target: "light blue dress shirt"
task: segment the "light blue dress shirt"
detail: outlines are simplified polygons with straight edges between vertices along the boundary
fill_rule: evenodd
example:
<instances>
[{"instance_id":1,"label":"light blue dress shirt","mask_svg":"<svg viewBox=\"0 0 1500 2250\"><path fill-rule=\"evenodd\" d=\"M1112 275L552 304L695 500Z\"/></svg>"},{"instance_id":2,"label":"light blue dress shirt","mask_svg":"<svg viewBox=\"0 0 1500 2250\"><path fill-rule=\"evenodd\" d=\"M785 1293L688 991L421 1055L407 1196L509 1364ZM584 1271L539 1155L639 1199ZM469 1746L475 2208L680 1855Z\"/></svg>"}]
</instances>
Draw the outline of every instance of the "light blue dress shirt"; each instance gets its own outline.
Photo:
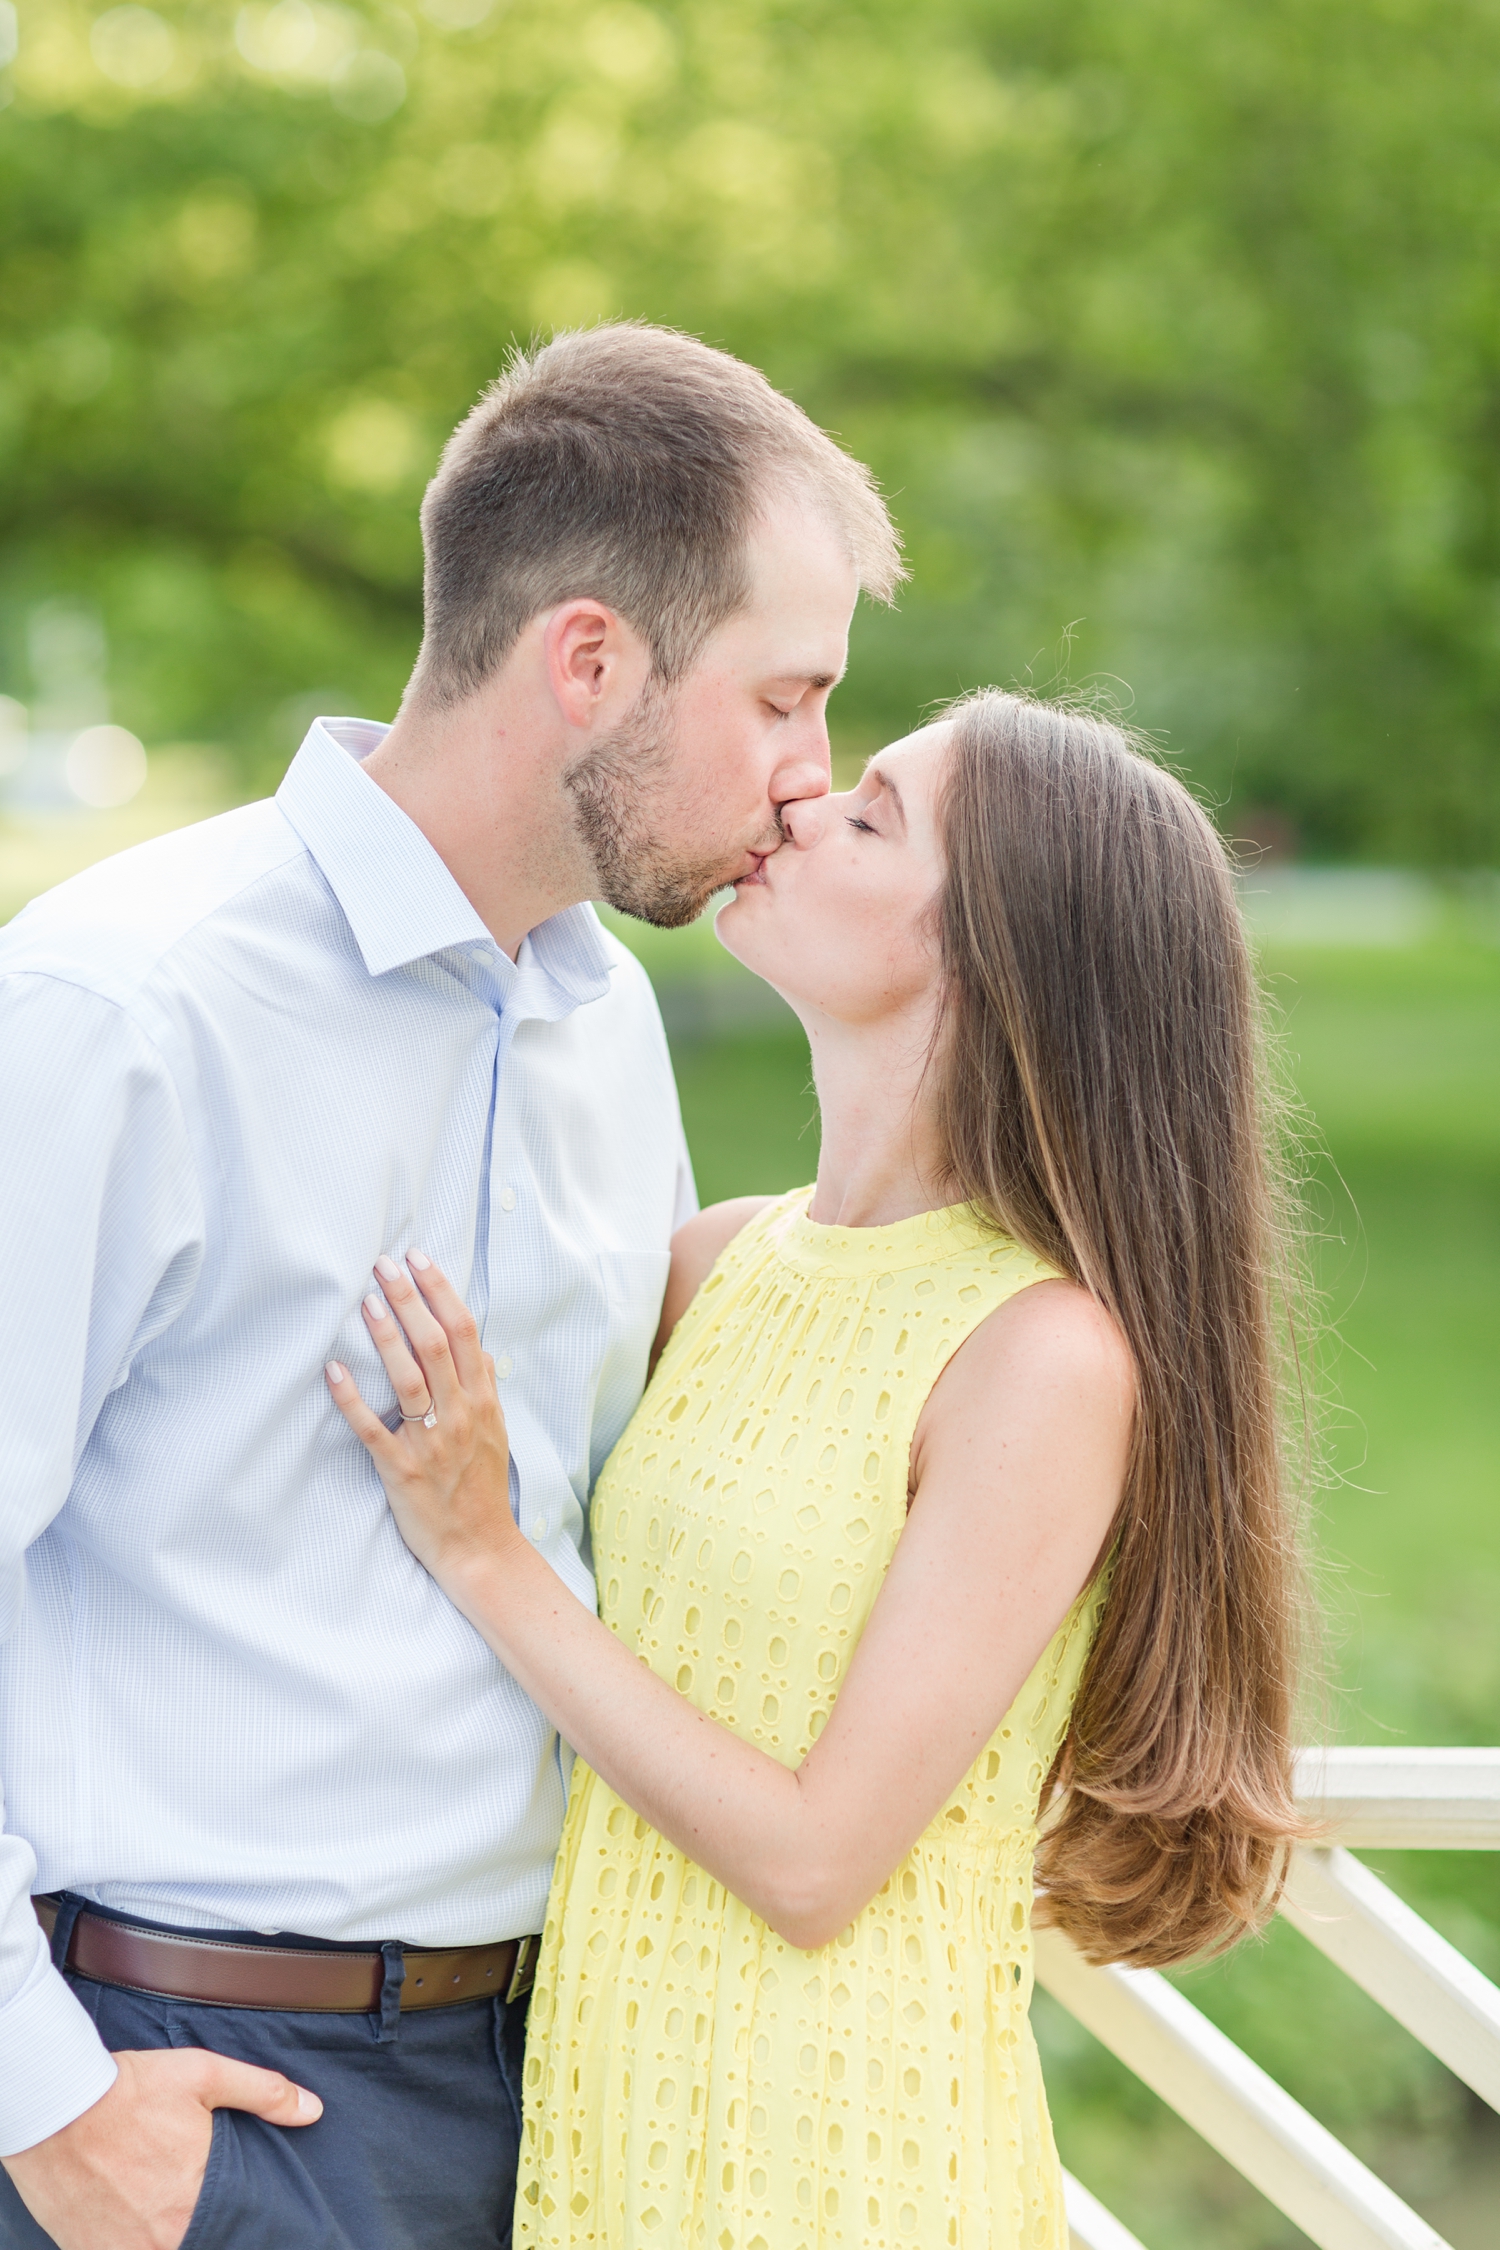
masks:
<instances>
[{"instance_id":1,"label":"light blue dress shirt","mask_svg":"<svg viewBox=\"0 0 1500 2250\"><path fill-rule=\"evenodd\" d=\"M564 1767L554 1731L402 1545L369 1459L326 1393L324 1361L342 1359L378 1411L396 1408L359 1311L376 1256L423 1246L466 1292L498 1368L513 1452L512 1500L527 1536L586 1601L585 1509L591 1481L640 1396L675 1227L694 1202L665 1037L645 973L583 906L536 928L510 963L422 834L359 766L384 729L350 719L315 723L276 797L134 849L38 899L0 934L0 1198L8 1273L0 1304L6 1410L0 1444L0 2153L32 2145L100 2098L114 2067L46 1952L27 1894L65 1888L166 1923L432 1944L498 1940L539 1929L563 1809Z\"/></svg>"}]
</instances>

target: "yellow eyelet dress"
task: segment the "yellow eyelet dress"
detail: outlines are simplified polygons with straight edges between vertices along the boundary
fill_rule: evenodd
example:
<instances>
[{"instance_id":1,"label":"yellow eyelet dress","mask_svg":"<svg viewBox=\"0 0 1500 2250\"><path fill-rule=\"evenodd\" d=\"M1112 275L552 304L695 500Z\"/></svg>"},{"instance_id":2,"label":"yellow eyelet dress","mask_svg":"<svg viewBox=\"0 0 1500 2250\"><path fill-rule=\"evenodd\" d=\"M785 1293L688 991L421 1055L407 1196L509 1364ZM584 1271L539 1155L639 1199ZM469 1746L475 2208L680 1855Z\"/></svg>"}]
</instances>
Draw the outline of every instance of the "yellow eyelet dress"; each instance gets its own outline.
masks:
<instances>
[{"instance_id":1,"label":"yellow eyelet dress","mask_svg":"<svg viewBox=\"0 0 1500 2250\"><path fill-rule=\"evenodd\" d=\"M576 1767L531 2010L516 2241L519 2250L1021 2250L1067 2250L1060 2178L1029 2019L1031 1870L1040 1789L1064 1733L1102 1598L1098 1584L1078 1600L988 1747L882 1890L832 1945L800 1953L635 1814L581 1762ZM923 1401L950 1354L991 1310L1051 1270L960 1205L872 1231L812 1224L805 1189L772 1205L733 1242L678 1326L643 1402L601 1475L592 1506L602 1616L628 1645L695 1704L789 1766L799 1764L826 1720L905 1523L910 1442Z\"/></svg>"}]
</instances>

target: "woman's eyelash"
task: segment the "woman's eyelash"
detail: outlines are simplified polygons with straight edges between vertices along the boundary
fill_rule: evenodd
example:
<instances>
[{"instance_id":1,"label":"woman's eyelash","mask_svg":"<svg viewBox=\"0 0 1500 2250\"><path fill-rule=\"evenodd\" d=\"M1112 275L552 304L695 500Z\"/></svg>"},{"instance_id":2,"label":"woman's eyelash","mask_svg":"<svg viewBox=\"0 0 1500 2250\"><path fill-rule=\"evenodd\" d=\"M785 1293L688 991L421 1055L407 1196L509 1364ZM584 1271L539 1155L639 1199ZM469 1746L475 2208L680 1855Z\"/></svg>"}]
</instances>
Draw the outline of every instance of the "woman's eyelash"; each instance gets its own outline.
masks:
<instances>
[{"instance_id":1,"label":"woman's eyelash","mask_svg":"<svg viewBox=\"0 0 1500 2250\"><path fill-rule=\"evenodd\" d=\"M858 816L846 815L845 817L849 825L859 831L865 833L873 834L878 833L871 824Z\"/></svg>"}]
</instances>

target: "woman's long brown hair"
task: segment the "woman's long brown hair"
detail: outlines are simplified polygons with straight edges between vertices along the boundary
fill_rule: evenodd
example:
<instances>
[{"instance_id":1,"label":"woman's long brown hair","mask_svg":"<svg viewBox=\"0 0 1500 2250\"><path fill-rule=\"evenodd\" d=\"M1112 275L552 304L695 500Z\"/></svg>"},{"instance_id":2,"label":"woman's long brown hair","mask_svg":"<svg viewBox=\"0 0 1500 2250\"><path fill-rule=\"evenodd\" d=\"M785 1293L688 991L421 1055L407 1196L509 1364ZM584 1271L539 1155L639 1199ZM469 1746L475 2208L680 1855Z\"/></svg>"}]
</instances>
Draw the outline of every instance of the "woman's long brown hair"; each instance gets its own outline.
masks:
<instances>
[{"instance_id":1,"label":"woman's long brown hair","mask_svg":"<svg viewBox=\"0 0 1500 2250\"><path fill-rule=\"evenodd\" d=\"M1000 1226L1083 1285L1119 1324L1134 1357L1139 1399L1107 1600L1060 1757L1038 1862L1043 1917L1061 1926L1091 1960L1160 1965L1223 1947L1266 1920L1279 1893L1289 1841L1304 1830L1292 1800L1292 1725L1304 1597L1281 1411L1288 1236L1265 1078L1258 995L1224 845L1186 788L1100 718L989 690L955 707L941 813L948 872L938 906L948 1002L934 1065L948 1160L958 1186Z\"/></svg>"}]
</instances>

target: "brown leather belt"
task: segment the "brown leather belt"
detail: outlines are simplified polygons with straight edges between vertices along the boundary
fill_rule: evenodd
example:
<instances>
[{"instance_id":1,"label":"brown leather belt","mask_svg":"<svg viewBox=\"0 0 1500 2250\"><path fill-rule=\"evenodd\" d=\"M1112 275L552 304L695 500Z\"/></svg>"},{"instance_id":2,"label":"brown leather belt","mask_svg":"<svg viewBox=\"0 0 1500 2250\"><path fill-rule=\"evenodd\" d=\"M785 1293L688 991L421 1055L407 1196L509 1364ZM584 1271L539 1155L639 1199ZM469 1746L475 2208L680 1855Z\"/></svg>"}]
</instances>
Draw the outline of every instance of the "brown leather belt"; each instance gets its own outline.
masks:
<instances>
[{"instance_id":1,"label":"brown leather belt","mask_svg":"<svg viewBox=\"0 0 1500 2250\"><path fill-rule=\"evenodd\" d=\"M290 2012L379 2013L387 1965L381 1951L301 1949L173 1935L111 1920L85 1910L79 1912L68 1948L66 1968L89 1980L207 2005ZM448 2006L498 1994L508 2005L531 1990L539 1939L532 1937L453 1949L404 1948L405 1975L399 1998L402 2011ZM51 1938L61 1902L55 1897L38 1896L32 1902L43 1931Z\"/></svg>"}]
</instances>

